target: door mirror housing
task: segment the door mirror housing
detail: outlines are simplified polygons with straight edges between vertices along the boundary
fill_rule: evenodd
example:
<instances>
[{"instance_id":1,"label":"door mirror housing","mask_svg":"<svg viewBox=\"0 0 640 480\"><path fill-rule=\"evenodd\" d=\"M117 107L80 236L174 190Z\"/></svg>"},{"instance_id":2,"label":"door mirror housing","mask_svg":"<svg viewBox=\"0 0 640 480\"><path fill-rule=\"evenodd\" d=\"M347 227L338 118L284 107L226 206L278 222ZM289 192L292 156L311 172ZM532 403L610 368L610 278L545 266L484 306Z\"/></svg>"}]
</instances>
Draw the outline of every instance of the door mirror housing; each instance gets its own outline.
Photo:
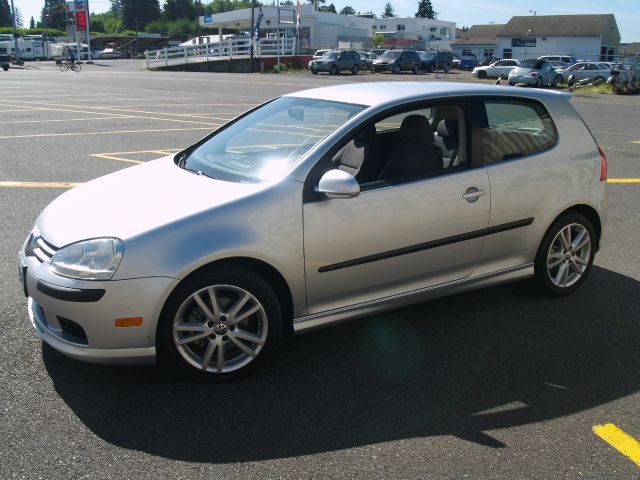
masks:
<instances>
[{"instance_id":1,"label":"door mirror housing","mask_svg":"<svg viewBox=\"0 0 640 480\"><path fill-rule=\"evenodd\" d=\"M360 192L360 186L356 179L348 173L338 169L334 169L325 173L321 178L318 185L315 189L315 191L324 195L329 198L350 198L358 196Z\"/></svg>"}]
</instances>

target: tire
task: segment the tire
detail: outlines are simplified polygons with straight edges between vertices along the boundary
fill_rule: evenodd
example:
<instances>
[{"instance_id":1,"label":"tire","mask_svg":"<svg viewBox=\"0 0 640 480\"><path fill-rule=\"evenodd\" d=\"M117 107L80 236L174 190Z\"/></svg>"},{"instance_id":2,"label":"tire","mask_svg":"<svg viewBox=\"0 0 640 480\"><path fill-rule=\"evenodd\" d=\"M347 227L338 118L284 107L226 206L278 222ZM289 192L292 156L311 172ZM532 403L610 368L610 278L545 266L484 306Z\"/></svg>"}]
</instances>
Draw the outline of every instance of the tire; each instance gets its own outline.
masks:
<instances>
[{"instance_id":1,"label":"tire","mask_svg":"<svg viewBox=\"0 0 640 480\"><path fill-rule=\"evenodd\" d=\"M316 69L311 69L311 73L315 75L318 74L318 70Z\"/></svg>"},{"instance_id":2,"label":"tire","mask_svg":"<svg viewBox=\"0 0 640 480\"><path fill-rule=\"evenodd\" d=\"M393 68L392 72L395 74L399 74L401 73L401 69L399 65L397 63Z\"/></svg>"},{"instance_id":3,"label":"tire","mask_svg":"<svg viewBox=\"0 0 640 480\"><path fill-rule=\"evenodd\" d=\"M535 270L534 278L539 287L548 294L555 296L563 296L568 295L580 287L588 275L592 266L596 248L596 238L594 228L590 220L581 214L570 213L557 220L546 233L541 243L535 259Z\"/></svg>"},{"instance_id":4,"label":"tire","mask_svg":"<svg viewBox=\"0 0 640 480\"><path fill-rule=\"evenodd\" d=\"M65 62L64 62L60 64L60 68L61 72L67 72L69 68L68 64Z\"/></svg>"},{"instance_id":5,"label":"tire","mask_svg":"<svg viewBox=\"0 0 640 480\"><path fill-rule=\"evenodd\" d=\"M4 64L3 63L2 68L5 72L9 70L9 64Z\"/></svg>"},{"instance_id":6,"label":"tire","mask_svg":"<svg viewBox=\"0 0 640 480\"><path fill-rule=\"evenodd\" d=\"M73 67L73 71L77 73L80 72L81 69L81 65L77 63L74 63Z\"/></svg>"},{"instance_id":7,"label":"tire","mask_svg":"<svg viewBox=\"0 0 640 480\"><path fill-rule=\"evenodd\" d=\"M510 86L515 86L515 82L510 81L508 82Z\"/></svg>"},{"instance_id":8,"label":"tire","mask_svg":"<svg viewBox=\"0 0 640 480\"><path fill-rule=\"evenodd\" d=\"M332 65L330 68L329 73L331 75L336 75L338 72L336 65Z\"/></svg>"},{"instance_id":9,"label":"tire","mask_svg":"<svg viewBox=\"0 0 640 480\"><path fill-rule=\"evenodd\" d=\"M542 78L540 77L536 80L535 87L538 88L542 88L543 83L542 82Z\"/></svg>"},{"instance_id":10,"label":"tire","mask_svg":"<svg viewBox=\"0 0 640 480\"><path fill-rule=\"evenodd\" d=\"M417 64L413 66L412 73L414 74L418 74L420 71L420 69L418 65Z\"/></svg>"},{"instance_id":11,"label":"tire","mask_svg":"<svg viewBox=\"0 0 640 480\"><path fill-rule=\"evenodd\" d=\"M254 272L235 268L217 268L202 273L183 283L174 291L165 305L158 326L158 346L160 355L167 358L176 370L196 380L213 381L224 381L246 375L265 361L275 350L282 336L283 326L282 312L277 297L268 283Z\"/></svg>"},{"instance_id":12,"label":"tire","mask_svg":"<svg viewBox=\"0 0 640 480\"><path fill-rule=\"evenodd\" d=\"M352 69L352 73L353 75L357 75L359 71L359 66L356 64L355 63Z\"/></svg>"},{"instance_id":13,"label":"tire","mask_svg":"<svg viewBox=\"0 0 640 480\"><path fill-rule=\"evenodd\" d=\"M551 85L551 86L555 88L555 86L556 88L559 82L559 77L557 76L555 76Z\"/></svg>"},{"instance_id":14,"label":"tire","mask_svg":"<svg viewBox=\"0 0 640 480\"><path fill-rule=\"evenodd\" d=\"M479 72L478 70L478 78L481 79L486 79L487 77L487 73L484 71L480 70Z\"/></svg>"}]
</instances>

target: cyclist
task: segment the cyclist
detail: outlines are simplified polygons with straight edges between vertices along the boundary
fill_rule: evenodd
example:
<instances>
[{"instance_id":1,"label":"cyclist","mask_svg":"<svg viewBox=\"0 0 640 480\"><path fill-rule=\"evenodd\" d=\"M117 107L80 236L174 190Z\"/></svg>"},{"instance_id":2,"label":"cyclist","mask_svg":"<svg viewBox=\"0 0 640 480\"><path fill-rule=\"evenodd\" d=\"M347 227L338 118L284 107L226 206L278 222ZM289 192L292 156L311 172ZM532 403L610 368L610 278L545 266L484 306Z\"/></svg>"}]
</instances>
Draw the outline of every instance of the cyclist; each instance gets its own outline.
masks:
<instances>
[{"instance_id":1,"label":"cyclist","mask_svg":"<svg viewBox=\"0 0 640 480\"><path fill-rule=\"evenodd\" d=\"M69 64L69 69L70 67L72 70L76 60L76 55L74 51L70 48L68 48L67 53L67 58L66 56L67 61Z\"/></svg>"}]
</instances>

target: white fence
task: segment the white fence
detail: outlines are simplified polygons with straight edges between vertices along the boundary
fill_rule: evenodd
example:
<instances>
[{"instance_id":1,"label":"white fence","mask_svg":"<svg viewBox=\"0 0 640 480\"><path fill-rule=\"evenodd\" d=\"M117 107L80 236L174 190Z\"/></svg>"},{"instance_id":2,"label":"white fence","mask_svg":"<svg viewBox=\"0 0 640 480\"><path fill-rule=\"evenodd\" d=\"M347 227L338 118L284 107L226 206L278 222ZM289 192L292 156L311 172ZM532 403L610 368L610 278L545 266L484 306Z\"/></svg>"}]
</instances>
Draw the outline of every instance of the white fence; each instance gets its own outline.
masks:
<instances>
[{"instance_id":1,"label":"white fence","mask_svg":"<svg viewBox=\"0 0 640 480\"><path fill-rule=\"evenodd\" d=\"M178 65L224 59L249 57L252 39L226 39L221 42L214 42L149 51L145 52L147 68ZM254 42L254 57L267 56L283 56L294 55L296 49L295 38L281 38L279 39L262 39Z\"/></svg>"}]
</instances>

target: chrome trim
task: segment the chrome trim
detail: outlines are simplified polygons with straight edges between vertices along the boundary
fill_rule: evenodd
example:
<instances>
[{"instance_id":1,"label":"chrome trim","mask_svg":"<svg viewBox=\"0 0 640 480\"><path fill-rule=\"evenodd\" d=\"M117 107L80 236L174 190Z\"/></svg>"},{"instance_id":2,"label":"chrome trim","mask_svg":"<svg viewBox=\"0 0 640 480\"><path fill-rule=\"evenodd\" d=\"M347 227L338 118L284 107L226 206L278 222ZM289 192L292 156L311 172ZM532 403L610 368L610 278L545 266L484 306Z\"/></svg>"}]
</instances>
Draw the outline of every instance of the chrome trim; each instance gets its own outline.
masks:
<instances>
[{"instance_id":1,"label":"chrome trim","mask_svg":"<svg viewBox=\"0 0 640 480\"><path fill-rule=\"evenodd\" d=\"M447 295L526 278L533 276L534 270L534 264L530 263L479 276L472 277L399 294L358 304L295 318L293 322L294 333L300 333L331 324L338 323L380 312Z\"/></svg>"}]
</instances>

